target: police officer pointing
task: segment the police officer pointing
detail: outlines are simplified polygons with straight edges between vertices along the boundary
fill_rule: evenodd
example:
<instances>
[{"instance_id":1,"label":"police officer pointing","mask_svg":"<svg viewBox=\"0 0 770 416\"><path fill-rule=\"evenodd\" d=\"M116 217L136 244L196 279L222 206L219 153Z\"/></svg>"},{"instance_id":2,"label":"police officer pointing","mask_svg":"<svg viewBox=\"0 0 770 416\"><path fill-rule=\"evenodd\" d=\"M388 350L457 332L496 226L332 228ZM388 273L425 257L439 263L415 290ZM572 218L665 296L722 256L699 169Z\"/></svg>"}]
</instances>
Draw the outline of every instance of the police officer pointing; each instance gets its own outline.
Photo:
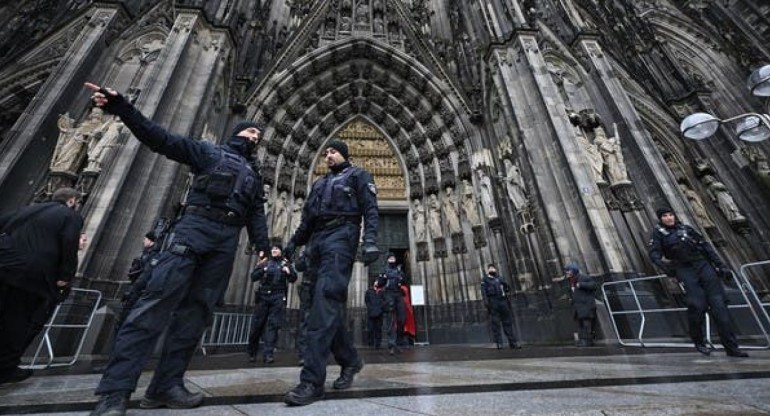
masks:
<instances>
[{"instance_id":1,"label":"police officer pointing","mask_svg":"<svg viewBox=\"0 0 770 416\"><path fill-rule=\"evenodd\" d=\"M95 105L119 117L137 138L155 152L189 166L195 175L183 215L174 226L165 251L160 254L148 278L145 291L119 330L112 354L96 392L101 396L94 415L124 415L129 395L135 390L140 373L161 333L169 327L161 357L141 405L145 408L167 407L186 408L198 406L202 400L201 393L191 393L184 387L183 377L203 331L212 316L215 305L227 288L241 229L246 226L251 244L264 253L268 244L261 176L252 165L252 155L262 133L260 126L252 122L240 122L223 145L216 145L203 141L171 134L145 117L117 92L86 83L93 92L92 98Z\"/></svg>"},{"instance_id":2,"label":"police officer pointing","mask_svg":"<svg viewBox=\"0 0 770 416\"><path fill-rule=\"evenodd\" d=\"M716 325L720 340L728 356L735 357L749 357L746 353L740 351L737 340L731 328L724 289L717 275L717 268L721 273L729 270L710 244L697 232L692 227L680 223L671 208L661 208L656 211L659 222L653 231L649 247L649 254L652 261L670 276L675 276L684 287L688 315L689 331L696 349L704 355L709 355L711 350L705 343L703 328L706 310L709 310Z\"/></svg>"},{"instance_id":3,"label":"police officer pointing","mask_svg":"<svg viewBox=\"0 0 770 416\"><path fill-rule=\"evenodd\" d=\"M297 246L306 245L305 252L308 267L315 270L316 280L307 325L307 348L304 354L304 364L300 377L300 384L285 395L284 401L290 405L306 405L323 398L327 359L331 350L342 368L340 377L334 382L333 387L339 389L349 388L353 381L354 375L362 369L363 363L347 334L345 326L345 316L348 286L358 245L362 216L364 221L364 238L363 261L368 266L380 256L376 246L378 215L375 184L369 172L351 165L348 159L348 147L344 142L335 139L328 143L325 150L327 164L332 171L315 182L303 208L302 218L299 226L285 248L285 255L290 257Z\"/></svg>"}]
</instances>

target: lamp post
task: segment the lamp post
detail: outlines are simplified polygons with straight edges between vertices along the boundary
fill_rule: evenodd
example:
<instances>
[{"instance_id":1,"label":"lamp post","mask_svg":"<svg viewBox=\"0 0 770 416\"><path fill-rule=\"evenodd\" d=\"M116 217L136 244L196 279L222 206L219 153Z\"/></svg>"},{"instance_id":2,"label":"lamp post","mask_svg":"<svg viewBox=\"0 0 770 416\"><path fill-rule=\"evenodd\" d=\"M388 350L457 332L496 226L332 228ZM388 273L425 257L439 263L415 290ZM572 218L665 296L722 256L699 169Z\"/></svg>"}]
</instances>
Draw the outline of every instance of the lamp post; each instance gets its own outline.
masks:
<instances>
[{"instance_id":1,"label":"lamp post","mask_svg":"<svg viewBox=\"0 0 770 416\"><path fill-rule=\"evenodd\" d=\"M748 113L725 119L719 119L709 113L695 113L685 117L680 126L680 130L684 137L694 140L702 140L712 136L721 124L735 124L735 131L738 138L748 142L759 142L770 138L770 114ZM752 94L759 97L770 97L770 65L765 65L752 73L749 77L747 85Z\"/></svg>"}]
</instances>

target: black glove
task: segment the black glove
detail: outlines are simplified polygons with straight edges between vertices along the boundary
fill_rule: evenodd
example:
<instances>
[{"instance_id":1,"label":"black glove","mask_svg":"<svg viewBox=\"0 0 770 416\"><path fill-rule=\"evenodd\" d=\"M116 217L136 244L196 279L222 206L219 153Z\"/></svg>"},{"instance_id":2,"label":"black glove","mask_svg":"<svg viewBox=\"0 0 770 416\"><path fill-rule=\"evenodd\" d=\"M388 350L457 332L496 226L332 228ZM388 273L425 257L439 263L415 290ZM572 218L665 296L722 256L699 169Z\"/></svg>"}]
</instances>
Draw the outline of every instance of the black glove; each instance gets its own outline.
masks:
<instances>
[{"instance_id":1,"label":"black glove","mask_svg":"<svg viewBox=\"0 0 770 416\"><path fill-rule=\"evenodd\" d=\"M283 250L283 255L287 260L291 260L292 257L296 249L296 246L293 240L290 240L286 245Z\"/></svg>"},{"instance_id":2,"label":"black glove","mask_svg":"<svg viewBox=\"0 0 770 416\"><path fill-rule=\"evenodd\" d=\"M733 282L734 281L733 277L733 273L731 269L725 265L722 265L715 268L717 274L724 282L729 283Z\"/></svg>"},{"instance_id":3,"label":"black glove","mask_svg":"<svg viewBox=\"0 0 770 416\"><path fill-rule=\"evenodd\" d=\"M380 253L377 247L372 243L368 243L364 245L362 256L363 262L367 266L375 262L379 257Z\"/></svg>"},{"instance_id":4,"label":"black glove","mask_svg":"<svg viewBox=\"0 0 770 416\"><path fill-rule=\"evenodd\" d=\"M667 266L663 268L665 274L670 277L675 278L677 273L676 272L676 268L668 266Z\"/></svg>"},{"instance_id":5,"label":"black glove","mask_svg":"<svg viewBox=\"0 0 770 416\"><path fill-rule=\"evenodd\" d=\"M294 263L295 270L300 273L304 273L307 269L307 258L305 254L303 253Z\"/></svg>"},{"instance_id":6,"label":"black glove","mask_svg":"<svg viewBox=\"0 0 770 416\"><path fill-rule=\"evenodd\" d=\"M101 107L105 111L113 115L117 115L119 116L125 114L130 110L132 106L126 98L122 94L112 91L118 94L112 96L112 93L103 87L98 91L102 94L107 98L107 102Z\"/></svg>"}]
</instances>

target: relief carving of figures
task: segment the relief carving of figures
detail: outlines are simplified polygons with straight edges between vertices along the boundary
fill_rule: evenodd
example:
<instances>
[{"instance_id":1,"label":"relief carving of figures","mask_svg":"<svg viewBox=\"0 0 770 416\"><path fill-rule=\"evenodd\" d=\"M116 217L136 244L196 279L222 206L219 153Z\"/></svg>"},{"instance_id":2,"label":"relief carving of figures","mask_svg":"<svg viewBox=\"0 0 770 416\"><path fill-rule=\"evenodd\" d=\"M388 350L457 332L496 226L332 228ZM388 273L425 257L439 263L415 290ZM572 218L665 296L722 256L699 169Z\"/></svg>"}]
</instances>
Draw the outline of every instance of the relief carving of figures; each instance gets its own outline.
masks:
<instances>
[{"instance_id":1,"label":"relief carving of figures","mask_svg":"<svg viewBox=\"0 0 770 416\"><path fill-rule=\"evenodd\" d=\"M480 187L482 204L489 219L493 219L498 218L498 214L496 210L493 197L491 180L482 169L477 169L478 181Z\"/></svg>"},{"instance_id":2,"label":"relief carving of figures","mask_svg":"<svg viewBox=\"0 0 770 416\"><path fill-rule=\"evenodd\" d=\"M745 216L743 216L733 198L724 184L711 175L707 175L702 179L707 186L713 200L715 201L725 217L732 223L746 222Z\"/></svg>"},{"instance_id":3,"label":"relief carving of figures","mask_svg":"<svg viewBox=\"0 0 770 416\"><path fill-rule=\"evenodd\" d=\"M92 140L100 138L103 134L103 128L105 123L103 119L103 112L100 108L94 107L86 120L83 121L79 127L75 128L73 124L73 120L66 114L60 116L57 123L60 133L50 167L51 171L76 175L80 166L85 158L88 144Z\"/></svg>"},{"instance_id":4,"label":"relief carving of figures","mask_svg":"<svg viewBox=\"0 0 770 416\"><path fill-rule=\"evenodd\" d=\"M445 217L449 227L450 235L453 235L461 232L461 228L456 199L454 195L454 191L452 187L445 187L445 200L443 205Z\"/></svg>"},{"instance_id":5,"label":"relief carving of figures","mask_svg":"<svg viewBox=\"0 0 770 416\"><path fill-rule=\"evenodd\" d=\"M766 156L758 147L749 145L743 148L742 152L748 161L752 169L766 185L770 185L770 165Z\"/></svg>"},{"instance_id":6,"label":"relief carving of figures","mask_svg":"<svg viewBox=\"0 0 770 416\"><path fill-rule=\"evenodd\" d=\"M292 229L296 229L299 225L301 221L302 212L304 201L302 197L295 197L294 203L292 207L291 218L291 225Z\"/></svg>"},{"instance_id":7,"label":"relief carving of figures","mask_svg":"<svg viewBox=\"0 0 770 416\"><path fill-rule=\"evenodd\" d=\"M716 226L710 217L699 195L685 183L680 183L679 186L689 202L700 225L705 228L715 228Z\"/></svg>"},{"instance_id":8,"label":"relief carving of figures","mask_svg":"<svg viewBox=\"0 0 770 416\"><path fill-rule=\"evenodd\" d=\"M264 202L265 208L265 217L270 219L270 215L272 207L272 202L273 200L271 194L271 190L272 188L270 184L266 183L263 186L263 192L265 203Z\"/></svg>"},{"instance_id":9,"label":"relief carving of figures","mask_svg":"<svg viewBox=\"0 0 770 416\"><path fill-rule=\"evenodd\" d=\"M517 212L527 207L529 203L524 186L524 181L518 166L506 158L504 162L506 173L505 179L508 196L516 209Z\"/></svg>"},{"instance_id":10,"label":"relief carving of figures","mask_svg":"<svg viewBox=\"0 0 770 416\"><path fill-rule=\"evenodd\" d=\"M474 189L469 179L463 179L462 184L463 188L462 193L462 208L466 217L472 226L477 226L482 224L481 218L480 218L474 196Z\"/></svg>"},{"instance_id":11,"label":"relief carving of figures","mask_svg":"<svg viewBox=\"0 0 770 416\"><path fill-rule=\"evenodd\" d=\"M596 134L594 142L602 154L605 163L607 167L607 172L611 185L630 183L626 167L620 146L617 128L617 125L614 125L614 137L607 139L604 129L600 126L595 129Z\"/></svg>"},{"instance_id":12,"label":"relief carving of figures","mask_svg":"<svg viewBox=\"0 0 770 416\"><path fill-rule=\"evenodd\" d=\"M356 7L356 24L363 25L368 24L369 20L369 11L368 0L363 0L365 1L360 1Z\"/></svg>"},{"instance_id":13,"label":"relief carving of figures","mask_svg":"<svg viewBox=\"0 0 770 416\"><path fill-rule=\"evenodd\" d=\"M429 198L430 209L429 216L429 228L431 235L434 240L439 239L443 237L443 233L441 217L441 209L439 201L436 194L431 194Z\"/></svg>"},{"instance_id":14,"label":"relief carving of figures","mask_svg":"<svg viewBox=\"0 0 770 416\"><path fill-rule=\"evenodd\" d=\"M604 164L604 159L596 144L592 143L586 136L582 129L578 125L575 129L578 141L583 147L588 158L588 161L591 166L591 171L593 175L596 184L607 184L603 176Z\"/></svg>"},{"instance_id":15,"label":"relief carving of figures","mask_svg":"<svg viewBox=\"0 0 770 416\"><path fill-rule=\"evenodd\" d=\"M416 199L413 201L412 216L413 223L414 229L414 237L416 242L423 242L427 240L426 234L425 217L425 208L420 199Z\"/></svg>"},{"instance_id":16,"label":"relief carving of figures","mask_svg":"<svg viewBox=\"0 0 770 416\"><path fill-rule=\"evenodd\" d=\"M124 125L118 118L112 118L105 124L104 133L101 138L95 137L92 138L87 152L87 166L83 171L100 173L102 169L107 155L111 148L117 146L117 142Z\"/></svg>"},{"instance_id":17,"label":"relief carving of figures","mask_svg":"<svg viewBox=\"0 0 770 416\"><path fill-rule=\"evenodd\" d=\"M286 233L288 222L288 194L285 190L280 192L279 196L274 203L274 216L271 230L272 236L282 239Z\"/></svg>"}]
</instances>

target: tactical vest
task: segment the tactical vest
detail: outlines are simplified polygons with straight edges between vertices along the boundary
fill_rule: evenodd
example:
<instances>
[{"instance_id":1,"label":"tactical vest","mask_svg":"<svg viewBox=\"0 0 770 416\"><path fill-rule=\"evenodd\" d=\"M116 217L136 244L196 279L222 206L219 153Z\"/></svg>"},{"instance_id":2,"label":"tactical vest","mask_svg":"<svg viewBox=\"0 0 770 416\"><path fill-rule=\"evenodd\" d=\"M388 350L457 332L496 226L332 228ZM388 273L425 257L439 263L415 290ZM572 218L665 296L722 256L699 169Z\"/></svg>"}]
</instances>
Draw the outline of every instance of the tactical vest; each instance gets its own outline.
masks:
<instances>
[{"instance_id":1,"label":"tactical vest","mask_svg":"<svg viewBox=\"0 0 770 416\"><path fill-rule=\"evenodd\" d=\"M660 226L656 230L662 235L661 242L663 253L665 257L679 263L685 263L704 260L705 258L701 245L701 241L683 225L679 225L672 231Z\"/></svg>"},{"instance_id":2,"label":"tactical vest","mask_svg":"<svg viewBox=\"0 0 770 416\"><path fill-rule=\"evenodd\" d=\"M503 297L505 296L502 284L498 278L493 278L489 276L485 276L483 288L484 292L488 298Z\"/></svg>"},{"instance_id":3,"label":"tactical vest","mask_svg":"<svg viewBox=\"0 0 770 416\"><path fill-rule=\"evenodd\" d=\"M244 157L224 150L220 148L220 157L216 164L195 176L192 187L187 197L186 204L192 206L209 207L233 212L242 218L246 216L256 196L258 185L258 176Z\"/></svg>"},{"instance_id":4,"label":"tactical vest","mask_svg":"<svg viewBox=\"0 0 770 416\"><path fill-rule=\"evenodd\" d=\"M384 290L389 291L396 291L400 292L400 283L402 283L403 277L401 272L398 268L387 266L384 273L386 280Z\"/></svg>"},{"instance_id":5,"label":"tactical vest","mask_svg":"<svg viewBox=\"0 0 770 416\"><path fill-rule=\"evenodd\" d=\"M281 270L285 263L281 261L270 259L264 267L264 274L263 274L259 290L262 292L286 292L287 288L288 288L287 281Z\"/></svg>"},{"instance_id":6,"label":"tactical vest","mask_svg":"<svg viewBox=\"0 0 770 416\"><path fill-rule=\"evenodd\" d=\"M362 214L358 204L357 185L357 174L361 169L354 166L350 166L338 174L328 174L314 185L314 201L310 201L313 211L312 216L323 217L350 216L358 216Z\"/></svg>"}]
</instances>

